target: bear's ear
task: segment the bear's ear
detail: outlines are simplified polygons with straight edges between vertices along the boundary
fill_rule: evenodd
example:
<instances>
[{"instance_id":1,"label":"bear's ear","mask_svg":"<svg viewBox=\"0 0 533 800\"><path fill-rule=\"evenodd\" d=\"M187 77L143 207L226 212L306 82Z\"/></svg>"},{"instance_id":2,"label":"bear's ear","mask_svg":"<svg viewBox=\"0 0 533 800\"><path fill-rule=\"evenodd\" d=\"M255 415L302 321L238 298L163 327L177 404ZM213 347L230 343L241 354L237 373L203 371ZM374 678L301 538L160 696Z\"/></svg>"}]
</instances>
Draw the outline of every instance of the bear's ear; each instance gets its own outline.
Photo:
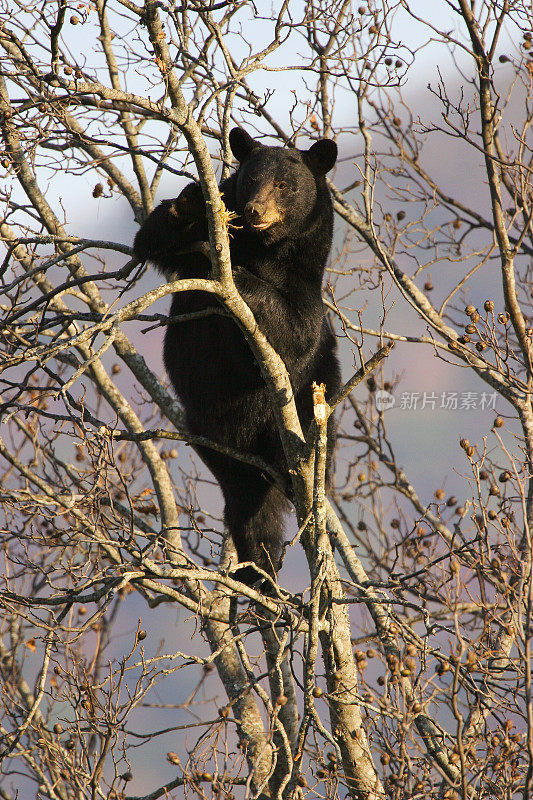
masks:
<instances>
[{"instance_id":1,"label":"bear's ear","mask_svg":"<svg viewBox=\"0 0 533 800\"><path fill-rule=\"evenodd\" d=\"M322 139L315 142L305 153L306 157L315 170L324 174L330 171L336 162L338 150L335 141L328 139Z\"/></svg>"},{"instance_id":2,"label":"bear's ear","mask_svg":"<svg viewBox=\"0 0 533 800\"><path fill-rule=\"evenodd\" d=\"M253 150L262 146L240 127L234 127L229 134L229 139L232 152L236 159L241 163L247 160Z\"/></svg>"}]
</instances>

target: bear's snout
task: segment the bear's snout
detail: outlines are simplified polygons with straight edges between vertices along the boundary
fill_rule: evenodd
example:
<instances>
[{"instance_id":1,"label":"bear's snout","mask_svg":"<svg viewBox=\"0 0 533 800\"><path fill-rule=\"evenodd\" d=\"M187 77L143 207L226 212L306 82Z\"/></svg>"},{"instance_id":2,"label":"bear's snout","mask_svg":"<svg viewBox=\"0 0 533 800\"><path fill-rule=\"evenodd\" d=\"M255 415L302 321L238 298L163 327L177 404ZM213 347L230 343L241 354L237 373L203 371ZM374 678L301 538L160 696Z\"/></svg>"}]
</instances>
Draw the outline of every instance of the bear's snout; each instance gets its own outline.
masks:
<instances>
[{"instance_id":1,"label":"bear's snout","mask_svg":"<svg viewBox=\"0 0 533 800\"><path fill-rule=\"evenodd\" d=\"M244 211L244 216L247 224L251 227L257 230L265 229L277 222L281 221L281 215L274 201L267 197L264 199L257 197L247 202Z\"/></svg>"},{"instance_id":2,"label":"bear's snout","mask_svg":"<svg viewBox=\"0 0 533 800\"><path fill-rule=\"evenodd\" d=\"M266 210L266 204L262 202L256 201L249 201L245 207L245 217L247 222L252 225L260 221L265 214Z\"/></svg>"}]
</instances>

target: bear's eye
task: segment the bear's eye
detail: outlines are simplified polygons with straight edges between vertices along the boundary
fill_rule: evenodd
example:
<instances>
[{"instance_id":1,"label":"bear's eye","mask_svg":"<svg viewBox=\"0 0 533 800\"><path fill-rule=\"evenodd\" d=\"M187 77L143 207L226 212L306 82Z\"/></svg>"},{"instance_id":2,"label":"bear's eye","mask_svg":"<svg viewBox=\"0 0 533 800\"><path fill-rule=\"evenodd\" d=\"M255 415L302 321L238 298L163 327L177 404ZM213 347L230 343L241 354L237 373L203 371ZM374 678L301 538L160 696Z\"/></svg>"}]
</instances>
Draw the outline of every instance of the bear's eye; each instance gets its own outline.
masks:
<instances>
[{"instance_id":1,"label":"bear's eye","mask_svg":"<svg viewBox=\"0 0 533 800\"><path fill-rule=\"evenodd\" d=\"M281 190L283 192L288 190L288 188L289 188L287 183L283 181L276 183L277 188Z\"/></svg>"}]
</instances>

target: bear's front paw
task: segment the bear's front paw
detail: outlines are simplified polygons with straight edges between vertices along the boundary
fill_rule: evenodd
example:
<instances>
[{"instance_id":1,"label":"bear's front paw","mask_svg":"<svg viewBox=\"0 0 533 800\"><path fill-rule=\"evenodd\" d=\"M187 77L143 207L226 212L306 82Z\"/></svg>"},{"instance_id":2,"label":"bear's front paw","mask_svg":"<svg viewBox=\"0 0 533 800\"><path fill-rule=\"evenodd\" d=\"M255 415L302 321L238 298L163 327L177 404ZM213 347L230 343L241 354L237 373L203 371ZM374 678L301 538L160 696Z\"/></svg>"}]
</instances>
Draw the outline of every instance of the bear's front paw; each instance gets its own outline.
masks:
<instances>
[{"instance_id":1,"label":"bear's front paw","mask_svg":"<svg viewBox=\"0 0 533 800\"><path fill-rule=\"evenodd\" d=\"M178 198L167 202L167 211L174 219L180 228L188 228L197 221L197 215L186 202Z\"/></svg>"},{"instance_id":2,"label":"bear's front paw","mask_svg":"<svg viewBox=\"0 0 533 800\"><path fill-rule=\"evenodd\" d=\"M182 223L196 222L204 216L205 212L205 203L199 184L190 184L184 188L178 197L168 202L168 211Z\"/></svg>"}]
</instances>

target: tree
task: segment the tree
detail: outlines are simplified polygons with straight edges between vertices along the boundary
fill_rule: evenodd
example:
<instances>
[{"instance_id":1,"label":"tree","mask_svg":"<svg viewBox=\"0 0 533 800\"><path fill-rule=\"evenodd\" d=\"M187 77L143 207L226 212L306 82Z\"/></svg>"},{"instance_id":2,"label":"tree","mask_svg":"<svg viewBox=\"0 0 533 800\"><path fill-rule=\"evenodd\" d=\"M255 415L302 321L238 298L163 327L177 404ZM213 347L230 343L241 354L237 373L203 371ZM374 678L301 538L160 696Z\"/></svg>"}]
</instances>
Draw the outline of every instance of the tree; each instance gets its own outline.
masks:
<instances>
[{"instance_id":1,"label":"tree","mask_svg":"<svg viewBox=\"0 0 533 800\"><path fill-rule=\"evenodd\" d=\"M246 0L48 3L3 1L0 26L2 167L6 173L0 234L6 250L2 266L2 559L0 665L3 683L1 724L2 798L200 797L529 798L533 787L533 712L531 684L533 453L531 285L532 223L531 168L532 14L524 0L443 1L428 9L408 0L275 2L270 9ZM157 367L149 368L168 317L152 305L172 292L195 288L190 280L163 285L132 259L125 215L112 241L83 236L89 221L127 207L139 225L152 209L162 181L171 196L196 175L208 202L213 272L210 287L239 325L265 370L292 474L297 523L285 551L307 555L301 588L293 592L281 573L269 596L236 582L228 571L233 549L223 532L209 476L190 453L195 444ZM234 123L287 147L323 135L336 137L344 157L331 183L338 239L325 292L349 379L336 402L339 428L336 483L328 500L324 492L325 406L317 394L314 430L302 432L294 406L275 400L290 386L287 373L234 288L229 255L230 222L224 214L216 183L232 169L228 133ZM431 352L435 374L453 375L455 393L422 392L421 405L456 404L458 412L438 452L413 449L411 466L394 455L403 442L402 418L389 413L400 379L384 372L425 358ZM461 452L463 502L447 494L443 477ZM479 382L476 412L466 415L465 375ZM415 488L408 475L422 459L430 484ZM452 179L441 170L446 154L458 170ZM400 406L413 408L419 393L405 393ZM422 66L428 88L413 90ZM457 419L461 427L460 448L451 435ZM492 424L474 440L488 414Z\"/></svg>"}]
</instances>

